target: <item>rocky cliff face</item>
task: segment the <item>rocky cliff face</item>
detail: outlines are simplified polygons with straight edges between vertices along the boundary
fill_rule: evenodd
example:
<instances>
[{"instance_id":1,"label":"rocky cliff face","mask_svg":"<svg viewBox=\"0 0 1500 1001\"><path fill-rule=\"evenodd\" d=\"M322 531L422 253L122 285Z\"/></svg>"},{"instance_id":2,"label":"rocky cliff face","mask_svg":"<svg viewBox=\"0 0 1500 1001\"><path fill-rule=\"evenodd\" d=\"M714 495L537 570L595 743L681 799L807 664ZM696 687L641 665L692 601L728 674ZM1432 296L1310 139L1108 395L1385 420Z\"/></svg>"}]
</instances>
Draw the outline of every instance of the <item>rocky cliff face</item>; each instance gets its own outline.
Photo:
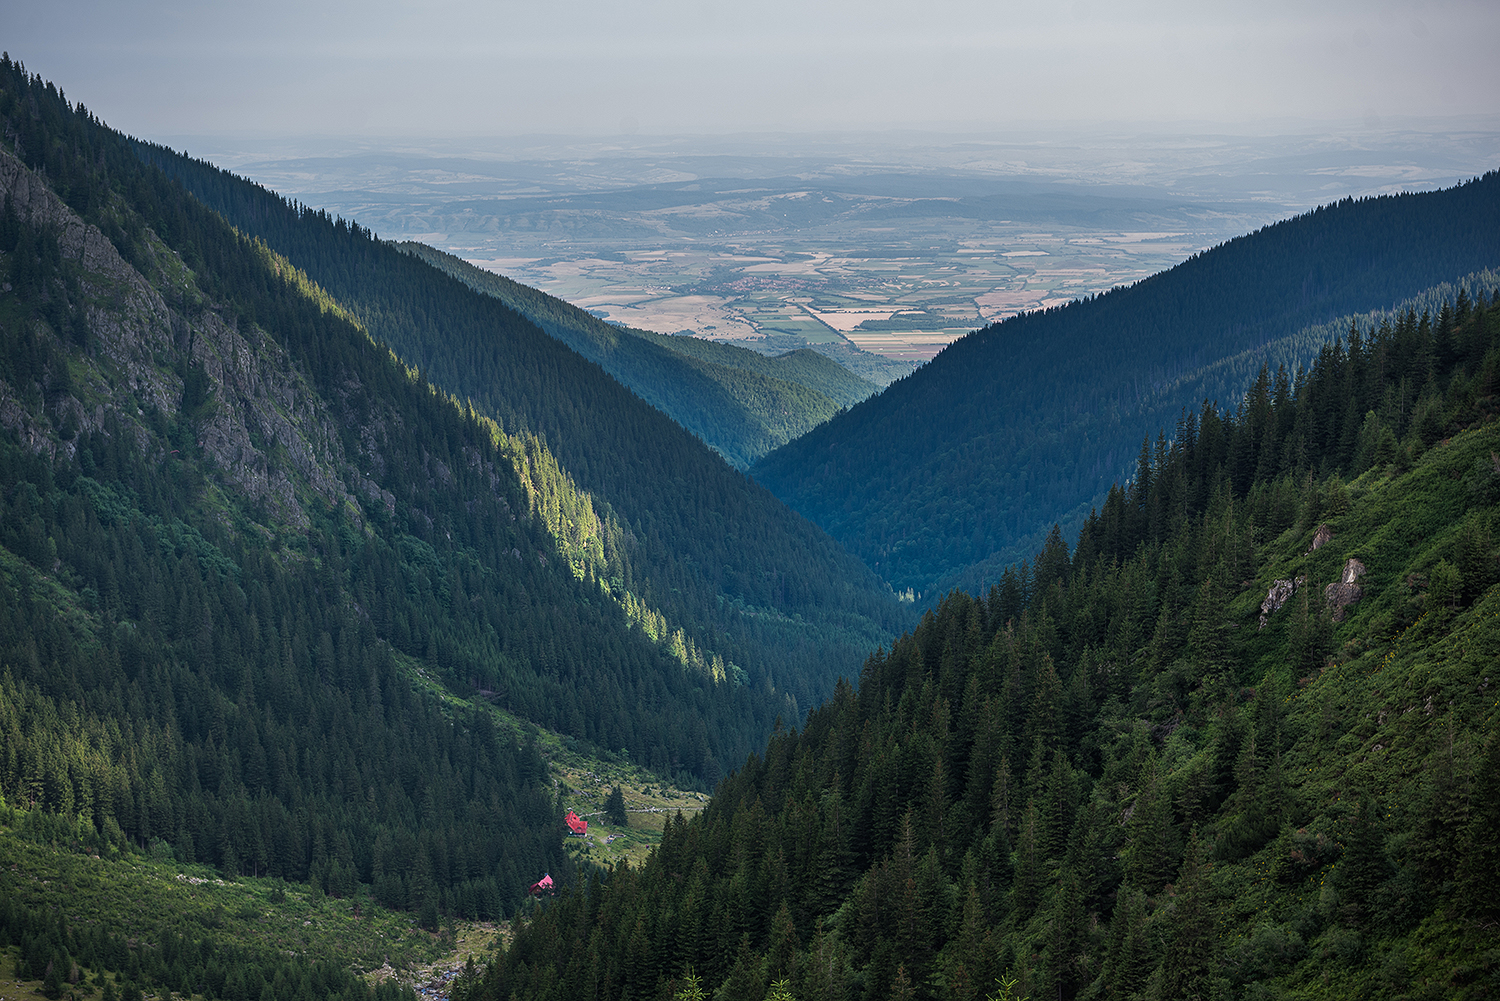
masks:
<instances>
[{"instance_id":1,"label":"rocky cliff face","mask_svg":"<svg viewBox=\"0 0 1500 1001\"><path fill-rule=\"evenodd\" d=\"M85 223L38 177L12 156L0 150L0 194L11 211L42 240L54 240L67 273L77 279L74 308L83 310L89 338L81 365L73 366L60 394L39 383L14 386L0 377L0 423L36 453L72 455L79 432L126 428L140 449L165 461L190 449L200 454L220 485L243 493L277 521L300 530L310 524L304 505L315 502L344 507L358 517L361 500L392 507L395 499L362 474L346 451L337 420L278 344L261 329L227 314L197 287L191 269L149 233L149 276L125 260L99 228ZM379 465L380 423L357 432L364 461ZM42 341L60 336L40 319L28 319L31 335ZM162 433L167 425L181 429L174 438ZM44 294L68 295L61 285Z\"/></svg>"}]
</instances>

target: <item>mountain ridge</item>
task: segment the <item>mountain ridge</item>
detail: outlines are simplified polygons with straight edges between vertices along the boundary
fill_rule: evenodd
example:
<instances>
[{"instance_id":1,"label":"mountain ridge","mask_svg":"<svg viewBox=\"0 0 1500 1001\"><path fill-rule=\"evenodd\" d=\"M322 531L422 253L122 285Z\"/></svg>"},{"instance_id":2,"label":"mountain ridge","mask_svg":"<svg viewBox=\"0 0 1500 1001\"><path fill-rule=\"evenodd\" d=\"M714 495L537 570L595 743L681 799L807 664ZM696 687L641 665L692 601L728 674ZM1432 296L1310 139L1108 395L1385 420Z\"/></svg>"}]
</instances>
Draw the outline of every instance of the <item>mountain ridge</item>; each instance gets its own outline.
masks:
<instances>
[{"instance_id":1,"label":"mountain ridge","mask_svg":"<svg viewBox=\"0 0 1500 1001\"><path fill-rule=\"evenodd\" d=\"M927 592L988 557L1005 562L1031 553L1012 549L1061 519L1074 532L1111 479L1127 475L1142 440L1202 403L1186 393L1161 398L1159 391L1225 356L1263 348L1272 340L1337 316L1389 305L1430 286L1496 265L1500 253L1500 172L1446 191L1341 201L1239 238L1138 283L1045 311L1016 316L959 339L915 373L756 463L751 474L850 547L896 587Z\"/></svg>"},{"instance_id":2,"label":"mountain ridge","mask_svg":"<svg viewBox=\"0 0 1500 1001\"><path fill-rule=\"evenodd\" d=\"M534 434L585 493L634 538L632 590L682 629L698 647L715 650L805 707L830 689L839 673L852 673L863 651L887 638L905 616L888 587L811 523L790 511L692 435L588 361L511 309L350 223L298 206L243 179L167 149L132 141L137 155L175 179L242 230L283 254L423 376L497 421L507 433Z\"/></svg>"},{"instance_id":3,"label":"mountain ridge","mask_svg":"<svg viewBox=\"0 0 1500 1001\"><path fill-rule=\"evenodd\" d=\"M483 293L497 298L606 371L710 445L740 470L766 453L877 391L877 387L853 374L825 356L806 349L770 358L734 345L657 334L610 325L583 310L423 244L406 242L395 245Z\"/></svg>"}]
</instances>

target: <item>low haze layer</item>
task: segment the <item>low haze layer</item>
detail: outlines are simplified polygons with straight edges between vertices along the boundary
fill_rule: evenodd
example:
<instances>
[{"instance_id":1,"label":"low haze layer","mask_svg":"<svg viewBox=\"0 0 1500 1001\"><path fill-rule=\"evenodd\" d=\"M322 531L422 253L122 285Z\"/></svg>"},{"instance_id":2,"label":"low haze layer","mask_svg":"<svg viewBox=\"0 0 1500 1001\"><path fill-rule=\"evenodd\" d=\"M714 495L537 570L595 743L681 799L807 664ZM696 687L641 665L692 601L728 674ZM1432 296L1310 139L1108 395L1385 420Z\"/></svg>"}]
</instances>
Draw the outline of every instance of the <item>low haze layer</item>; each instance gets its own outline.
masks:
<instances>
[{"instance_id":1,"label":"low haze layer","mask_svg":"<svg viewBox=\"0 0 1500 1001\"><path fill-rule=\"evenodd\" d=\"M412 6L386 2L265 3L247 7L91 0L56 0L46 4L6 3L6 44L35 70L67 83L109 119L126 121L155 138L171 133L423 135L510 135L538 131L600 134L976 126L1047 122L1315 119L1492 114L1500 71L1491 49L1500 17L1495 4L1466 0L1379 6L1356 2L1207 5L1179 2L1028 4L949 0L917 6L895 2L803 4L780 0L717 5L668 0L621 5L592 0L566 5L457 2Z\"/></svg>"}]
</instances>

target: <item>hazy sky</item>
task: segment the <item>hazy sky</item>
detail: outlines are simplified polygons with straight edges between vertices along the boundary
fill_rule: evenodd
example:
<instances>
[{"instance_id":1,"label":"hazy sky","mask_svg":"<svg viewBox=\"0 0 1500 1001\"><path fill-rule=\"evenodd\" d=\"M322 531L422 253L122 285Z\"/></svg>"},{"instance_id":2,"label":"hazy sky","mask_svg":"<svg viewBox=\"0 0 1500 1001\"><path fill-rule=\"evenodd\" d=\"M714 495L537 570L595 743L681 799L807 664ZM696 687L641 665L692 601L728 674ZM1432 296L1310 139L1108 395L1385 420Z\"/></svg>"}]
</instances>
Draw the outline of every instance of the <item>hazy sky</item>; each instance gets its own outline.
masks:
<instances>
[{"instance_id":1,"label":"hazy sky","mask_svg":"<svg viewBox=\"0 0 1500 1001\"><path fill-rule=\"evenodd\" d=\"M261 0L229 4L163 0L0 0L0 45L118 128L145 137L205 135L512 135L538 131L600 134L908 128L988 128L1049 122L1247 123L1272 119L1384 121L1407 116L1496 115L1500 110L1500 4L1490 0L1415 2L1207 2L897 0L550 0L429 0L420 4L369 0Z\"/></svg>"}]
</instances>

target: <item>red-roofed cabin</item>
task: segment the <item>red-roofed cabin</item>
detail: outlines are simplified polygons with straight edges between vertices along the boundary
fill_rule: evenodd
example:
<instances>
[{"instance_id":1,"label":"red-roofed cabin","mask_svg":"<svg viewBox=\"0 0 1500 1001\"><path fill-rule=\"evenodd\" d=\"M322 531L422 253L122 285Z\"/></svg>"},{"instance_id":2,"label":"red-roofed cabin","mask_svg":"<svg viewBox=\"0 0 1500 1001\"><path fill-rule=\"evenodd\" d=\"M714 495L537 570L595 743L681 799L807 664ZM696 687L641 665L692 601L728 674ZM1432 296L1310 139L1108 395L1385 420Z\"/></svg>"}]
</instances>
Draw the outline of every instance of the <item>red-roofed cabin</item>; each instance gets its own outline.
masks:
<instances>
[{"instance_id":1,"label":"red-roofed cabin","mask_svg":"<svg viewBox=\"0 0 1500 1001\"><path fill-rule=\"evenodd\" d=\"M542 879L532 885L529 889L530 894L534 896L539 896L545 893L551 894L553 891L553 881L550 876L550 874L546 874Z\"/></svg>"},{"instance_id":2,"label":"red-roofed cabin","mask_svg":"<svg viewBox=\"0 0 1500 1001\"><path fill-rule=\"evenodd\" d=\"M575 836L585 836L587 832L588 823L577 815L575 812L570 810L566 815L565 820L570 830L570 833Z\"/></svg>"}]
</instances>

